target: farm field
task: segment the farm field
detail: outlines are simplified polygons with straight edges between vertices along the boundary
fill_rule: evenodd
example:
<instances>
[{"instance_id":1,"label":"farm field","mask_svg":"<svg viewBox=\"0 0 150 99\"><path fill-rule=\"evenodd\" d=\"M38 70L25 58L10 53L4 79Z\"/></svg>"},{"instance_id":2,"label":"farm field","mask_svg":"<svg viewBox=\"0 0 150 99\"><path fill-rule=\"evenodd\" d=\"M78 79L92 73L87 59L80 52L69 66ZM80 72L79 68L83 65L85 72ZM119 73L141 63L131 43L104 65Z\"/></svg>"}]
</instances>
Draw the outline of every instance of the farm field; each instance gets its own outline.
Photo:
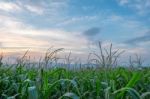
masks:
<instances>
[{"instance_id":1,"label":"farm field","mask_svg":"<svg viewBox=\"0 0 150 99\"><path fill-rule=\"evenodd\" d=\"M3 99L57 99L149 99L150 93L150 68L140 69L141 70L135 69L131 70L130 68L126 68L120 67L112 69L98 68L100 69L89 69L73 70L69 70L62 68L45 69L41 68L33 68L28 69L20 65L12 69L11 67L7 68L2 66L0 68L0 98Z\"/></svg>"},{"instance_id":2,"label":"farm field","mask_svg":"<svg viewBox=\"0 0 150 99\"><path fill-rule=\"evenodd\" d=\"M117 61L119 57L124 51L116 50L116 51L112 49L112 43L107 50L102 47L99 41L99 47L100 53L90 53L88 59L88 64L84 64L80 63L76 64L71 64L71 53L63 60L67 61L62 65L58 64L58 53L65 50L61 48L59 49L55 49L51 48L47 50L44 57L36 64L28 61L27 56L28 52L27 50L22 57L17 59L17 64L9 64L3 63L3 55L0 56L0 99L149 99L150 93L150 67L142 67L142 59L137 54L135 59L130 58L130 63L129 67L117 65Z\"/></svg>"}]
</instances>

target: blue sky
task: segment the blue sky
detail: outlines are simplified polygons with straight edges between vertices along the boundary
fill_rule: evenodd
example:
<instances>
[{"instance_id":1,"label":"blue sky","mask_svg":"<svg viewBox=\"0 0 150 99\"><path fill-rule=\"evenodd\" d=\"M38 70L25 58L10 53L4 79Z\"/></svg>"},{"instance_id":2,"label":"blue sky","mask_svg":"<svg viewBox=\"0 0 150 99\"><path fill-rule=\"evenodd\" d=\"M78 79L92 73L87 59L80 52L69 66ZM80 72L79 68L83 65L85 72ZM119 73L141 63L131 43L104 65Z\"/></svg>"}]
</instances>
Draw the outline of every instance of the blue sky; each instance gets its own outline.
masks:
<instances>
[{"instance_id":1,"label":"blue sky","mask_svg":"<svg viewBox=\"0 0 150 99\"><path fill-rule=\"evenodd\" d=\"M114 49L126 50L126 53L124 57L137 53L146 59L150 58L150 53L149 55L150 47L150 4L150 0L0 0L0 35L1 37L0 42L0 46L2 51L8 53L14 53L18 51L23 51L29 49L33 51L38 53L44 51L50 46L54 46L57 48L63 47L68 51L74 52L77 56L82 57L89 52L89 46L92 46L94 50L96 45L97 44L93 44L99 41L103 42L104 46L108 47L109 44L112 43L114 44Z\"/></svg>"}]
</instances>

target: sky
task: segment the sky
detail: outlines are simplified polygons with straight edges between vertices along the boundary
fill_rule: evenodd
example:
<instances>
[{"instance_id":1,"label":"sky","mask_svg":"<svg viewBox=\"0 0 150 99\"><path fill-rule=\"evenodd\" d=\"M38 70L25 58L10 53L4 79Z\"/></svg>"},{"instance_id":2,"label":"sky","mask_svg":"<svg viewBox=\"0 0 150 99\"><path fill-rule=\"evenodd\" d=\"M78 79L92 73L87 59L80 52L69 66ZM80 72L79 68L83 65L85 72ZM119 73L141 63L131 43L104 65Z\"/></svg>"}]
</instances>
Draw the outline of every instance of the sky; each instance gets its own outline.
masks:
<instances>
[{"instance_id":1,"label":"sky","mask_svg":"<svg viewBox=\"0 0 150 99\"><path fill-rule=\"evenodd\" d=\"M144 60L148 62L148 59L150 59L150 9L150 0L0 0L0 51L4 53L9 56L13 56L17 55L22 52L29 50L33 56L37 56L45 51L50 47L53 46L56 48L65 48L66 52L71 52L78 57L85 58L90 51L97 50L96 45L100 40L106 48L112 43L114 49L118 49L125 50L124 57L128 57L131 55L138 54L143 57Z\"/></svg>"}]
</instances>

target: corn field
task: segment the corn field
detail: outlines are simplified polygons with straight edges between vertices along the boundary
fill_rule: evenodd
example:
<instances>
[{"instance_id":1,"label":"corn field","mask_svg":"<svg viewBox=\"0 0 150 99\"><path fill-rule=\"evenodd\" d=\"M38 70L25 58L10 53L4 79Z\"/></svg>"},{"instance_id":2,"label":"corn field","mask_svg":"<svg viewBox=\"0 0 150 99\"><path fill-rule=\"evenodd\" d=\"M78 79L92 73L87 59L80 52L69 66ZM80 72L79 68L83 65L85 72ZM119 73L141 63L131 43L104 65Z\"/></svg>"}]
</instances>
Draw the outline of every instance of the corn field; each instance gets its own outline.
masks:
<instances>
[{"instance_id":1,"label":"corn field","mask_svg":"<svg viewBox=\"0 0 150 99\"><path fill-rule=\"evenodd\" d=\"M94 55L96 58L89 58L89 62L93 62L99 66L95 68L89 68L69 69L60 67L52 68L48 68L49 63L54 62L57 58L55 54L64 49L58 49L53 51L52 52L50 48L46 53L44 60L44 64L39 62L39 66L35 68L34 67L28 68L25 60L26 52L24 56L18 60L18 64L6 66L2 63L2 56L0 63L0 99L150 99L150 67L141 68L141 69L137 68L133 68L133 66L129 67L110 67L116 65L117 59L122 52L112 51L112 44L109 50L105 50L106 54L104 54L104 51L99 42L100 54L92 53L88 56ZM65 59L69 62L66 64L70 64L70 55ZM130 61L132 64L131 58Z\"/></svg>"}]
</instances>

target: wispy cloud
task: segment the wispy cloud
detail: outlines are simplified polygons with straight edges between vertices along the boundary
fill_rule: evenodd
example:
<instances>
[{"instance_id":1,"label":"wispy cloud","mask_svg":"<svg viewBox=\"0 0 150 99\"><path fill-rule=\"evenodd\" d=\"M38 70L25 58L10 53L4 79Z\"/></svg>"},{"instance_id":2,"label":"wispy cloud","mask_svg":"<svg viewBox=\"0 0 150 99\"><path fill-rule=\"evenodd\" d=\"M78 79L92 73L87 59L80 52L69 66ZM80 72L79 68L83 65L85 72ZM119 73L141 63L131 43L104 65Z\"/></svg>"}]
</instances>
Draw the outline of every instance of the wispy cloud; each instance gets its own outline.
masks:
<instances>
[{"instance_id":1,"label":"wispy cloud","mask_svg":"<svg viewBox=\"0 0 150 99\"><path fill-rule=\"evenodd\" d=\"M25 8L32 13L35 13L41 15L44 13L44 9L42 7L31 5L26 5Z\"/></svg>"},{"instance_id":2,"label":"wispy cloud","mask_svg":"<svg viewBox=\"0 0 150 99\"><path fill-rule=\"evenodd\" d=\"M145 42L143 43L148 42L150 42L150 32L148 32L143 36L137 37L129 40L127 41L126 42L126 43L131 44L139 44Z\"/></svg>"},{"instance_id":3,"label":"wispy cloud","mask_svg":"<svg viewBox=\"0 0 150 99\"><path fill-rule=\"evenodd\" d=\"M118 0L118 1L120 5L124 5L129 3L129 0Z\"/></svg>"},{"instance_id":4,"label":"wispy cloud","mask_svg":"<svg viewBox=\"0 0 150 99\"><path fill-rule=\"evenodd\" d=\"M22 10L21 7L16 4L11 2L7 2L1 1L0 4L0 10L3 11L12 12L17 11L21 11Z\"/></svg>"},{"instance_id":5,"label":"wispy cloud","mask_svg":"<svg viewBox=\"0 0 150 99\"><path fill-rule=\"evenodd\" d=\"M66 10L64 9L68 6L67 2L68 4L68 0L44 0L46 1L40 0L37 1L33 0L27 0L21 1L17 0L11 1L6 1L2 0L4 1L0 1L0 9L1 11L10 12L17 13L15 12L26 13L30 12L28 13L33 14L41 15L45 14L56 15L60 15L60 11L62 13Z\"/></svg>"},{"instance_id":6,"label":"wispy cloud","mask_svg":"<svg viewBox=\"0 0 150 99\"><path fill-rule=\"evenodd\" d=\"M150 14L150 9L149 11L150 7L150 0L117 0L119 4L119 5L123 6L128 7L134 10L139 14L141 15Z\"/></svg>"},{"instance_id":7,"label":"wispy cloud","mask_svg":"<svg viewBox=\"0 0 150 99\"><path fill-rule=\"evenodd\" d=\"M59 27L61 25L68 25L80 22L85 21L90 21L94 20L98 18L97 16L81 16L79 17L71 17L70 19L70 17L66 19L62 22L59 24L58 23Z\"/></svg>"}]
</instances>

